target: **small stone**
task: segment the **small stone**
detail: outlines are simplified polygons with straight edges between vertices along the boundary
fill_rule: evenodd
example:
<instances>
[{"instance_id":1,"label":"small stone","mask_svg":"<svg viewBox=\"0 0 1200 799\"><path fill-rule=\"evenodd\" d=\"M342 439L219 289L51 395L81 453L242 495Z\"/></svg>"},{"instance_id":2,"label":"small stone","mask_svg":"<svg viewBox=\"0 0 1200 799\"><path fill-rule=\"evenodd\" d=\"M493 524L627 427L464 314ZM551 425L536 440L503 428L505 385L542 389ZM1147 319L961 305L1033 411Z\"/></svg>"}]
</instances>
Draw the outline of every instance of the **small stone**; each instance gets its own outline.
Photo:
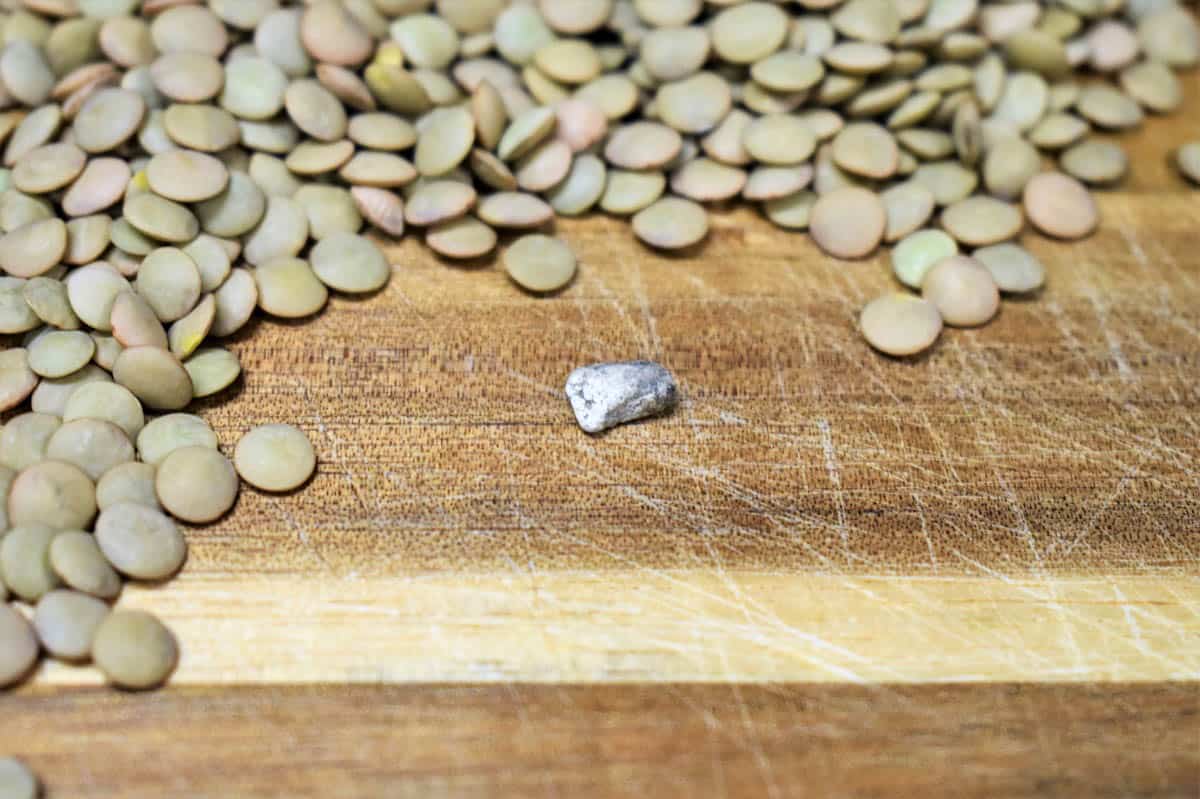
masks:
<instances>
[{"instance_id":1,"label":"small stone","mask_svg":"<svg viewBox=\"0 0 1200 799\"><path fill-rule=\"evenodd\" d=\"M578 368L567 379L566 392L581 428L588 433L599 433L619 425L670 411L677 404L678 394L675 380L668 370L659 364L647 361L597 364Z\"/></svg>"}]
</instances>

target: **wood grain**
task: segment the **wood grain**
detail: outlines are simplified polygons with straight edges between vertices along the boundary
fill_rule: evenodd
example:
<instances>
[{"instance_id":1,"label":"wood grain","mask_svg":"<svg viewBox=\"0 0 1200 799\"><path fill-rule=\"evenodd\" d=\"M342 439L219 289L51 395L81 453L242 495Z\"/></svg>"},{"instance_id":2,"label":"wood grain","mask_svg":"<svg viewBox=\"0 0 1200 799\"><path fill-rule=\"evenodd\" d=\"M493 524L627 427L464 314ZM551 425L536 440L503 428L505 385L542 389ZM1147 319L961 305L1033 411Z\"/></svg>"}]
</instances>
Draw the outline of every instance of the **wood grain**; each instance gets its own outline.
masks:
<instances>
[{"instance_id":1,"label":"wood grain","mask_svg":"<svg viewBox=\"0 0 1200 799\"><path fill-rule=\"evenodd\" d=\"M431 574L361 579L298 577L221 578L186 575L171 588L128 595L122 603L161 614L185 644L175 684L330 682L386 683L443 682L635 683L685 681L753 683L799 681L920 683L934 681L1156 681L1200 676L1200 600L1194 579L1160 578L1015 579L864 577L695 571L610 571L516 574ZM48 663L39 680L66 685L100 681L94 670Z\"/></svg>"},{"instance_id":2,"label":"wood grain","mask_svg":"<svg viewBox=\"0 0 1200 799\"><path fill-rule=\"evenodd\" d=\"M933 354L915 363L887 360L867 350L855 331L855 316L866 300L891 286L885 255L855 264L822 259L805 238L778 233L747 211L718 216L707 246L687 258L655 257L630 241L621 223L602 219L561 226L584 263L579 280L559 297L535 299L520 295L497 269L463 270L435 261L414 240L395 247L396 278L380 296L364 302L337 300L326 313L302 326L262 321L238 345L248 375L235 394L212 403L208 413L227 445L258 421L296 421L312 433L323 466L308 491L283 499L245 492L234 516L194 535L193 574L270 573L377 576L412 570L498 572L565 569L710 568L896 575L1193 574L1200 556L1200 538L1184 534L1200 521L1195 420L1200 292L1193 252L1200 248L1200 212L1192 194L1109 195L1101 201L1106 227L1086 242L1070 245L1026 237L1051 270L1049 288L1034 300L1007 302L998 321L981 330L949 331ZM637 357L658 358L677 373L686 401L673 417L589 439L576 428L560 389L568 371L580 362Z\"/></svg>"},{"instance_id":3,"label":"wood grain","mask_svg":"<svg viewBox=\"0 0 1200 799\"><path fill-rule=\"evenodd\" d=\"M234 513L218 525L191 532L192 556L183 579L136 598L179 628L186 653L179 679L194 682L371 680L678 680L1197 679L1199 641L1196 404L1200 294L1193 252L1200 251L1200 211L1192 194L1164 192L1151 201L1133 192L1103 197L1104 229L1086 242L1070 246L1027 237L1050 268L1050 287L1036 300L1008 303L997 322L981 330L949 331L935 352L915 363L883 359L865 348L853 328L861 302L890 285L884 257L849 265L821 258L805 238L780 234L746 211L719 216L706 248L673 260L647 254L611 220L562 225L585 265L577 283L555 298L521 296L495 268L465 270L437 262L414 240L395 248L396 279L379 297L339 301L305 326L261 321L238 342L248 377L207 409L227 448L253 423L294 420L310 431L321 457L320 473L304 491L281 498L245 490ZM686 401L675 415L592 439L579 432L558 387L571 367L583 361L653 356L677 371ZM86 670L50 669L47 678L67 683L95 680ZM228 638L259 644L261 656L219 644ZM390 632L362 643L382 623Z\"/></svg>"},{"instance_id":4,"label":"wood grain","mask_svg":"<svg viewBox=\"0 0 1200 799\"><path fill-rule=\"evenodd\" d=\"M1134 173L1101 201L1103 229L1078 245L1022 237L1049 267L1049 286L1036 298L1007 302L998 321L981 330L949 331L931 354L912 362L873 355L854 330L861 305L893 284L885 254L854 264L825 259L805 237L776 231L752 211L717 210L705 245L672 258L647 252L619 221L595 218L558 225L582 259L580 278L559 296L533 299L518 292L491 262L462 267L433 258L415 236L389 246L396 272L389 288L364 300L335 299L322 315L297 324L258 320L233 341L247 372L233 389L200 404L228 450L251 425L295 421L312 434L322 465L305 489L282 498L244 490L234 513L215 526L188 531L192 555L180 580L130 592L124 601L161 612L179 633L184 654L176 688L134 696L79 686L97 682L91 669L54 666L0 704L0 751L25 755L50 783L50 797L613 796L967 795L1193 796L1200 792L1200 415L1200 202L1166 163L1169 152L1196 133L1193 113L1149 121L1132 141ZM654 357L676 371L685 399L675 415L590 438L576 428L560 389L568 371L583 361ZM1195 73L1186 80L1191 104L1200 86Z\"/></svg>"},{"instance_id":5,"label":"wood grain","mask_svg":"<svg viewBox=\"0 0 1200 799\"><path fill-rule=\"evenodd\" d=\"M1163 797L1194 799L1200 786L1196 749L1200 696L1194 685L1039 686L1010 684L978 686L530 686L355 686L177 688L156 694L127 696L100 690L28 691L5 699L0 749L17 752L45 776L52 799L160 799L166 795L200 799L412 797L439 799L530 797L865 797L948 796L985 799L1010 796Z\"/></svg>"}]
</instances>

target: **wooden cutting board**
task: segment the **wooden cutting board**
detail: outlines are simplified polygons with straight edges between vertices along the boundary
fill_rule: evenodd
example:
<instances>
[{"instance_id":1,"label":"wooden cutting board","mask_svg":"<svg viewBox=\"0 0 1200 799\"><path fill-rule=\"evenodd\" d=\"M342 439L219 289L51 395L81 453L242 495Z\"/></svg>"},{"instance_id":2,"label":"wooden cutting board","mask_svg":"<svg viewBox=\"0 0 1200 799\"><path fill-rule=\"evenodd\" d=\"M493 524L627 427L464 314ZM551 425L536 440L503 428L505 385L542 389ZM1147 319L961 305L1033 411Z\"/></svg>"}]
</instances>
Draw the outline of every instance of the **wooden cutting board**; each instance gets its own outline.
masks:
<instances>
[{"instance_id":1,"label":"wooden cutting board","mask_svg":"<svg viewBox=\"0 0 1200 799\"><path fill-rule=\"evenodd\" d=\"M190 532L191 558L180 578L121 600L163 614L183 642L183 659L170 689L139 696L103 690L91 669L47 666L33 683L0 700L0 750L22 755L46 778L51 797L666 796L922 795L1196 796L1200 784L1200 197L1165 166L1168 151L1199 132L1194 113L1151 122L1130 141L1136 168L1122 189L1102 196L1103 229L1080 245L1024 239L1050 269L1041 297L1006 302L999 320L982 330L949 330L933 353L910 363L875 356L854 332L858 309L892 284L886 254L855 264L825 259L805 237L778 232L753 212L717 212L706 244L680 256L655 255L633 241L624 223L599 218L559 225L583 263L578 280L559 296L536 299L517 292L493 263L464 266L439 262L412 236L391 248L396 278L378 297L333 300L325 313L304 323L257 321L233 342L246 371L236 388L201 407L228 449L250 425L287 420L305 427L320 453L319 475L289 497L246 491L223 523ZM582 362L655 358L676 372L685 399L674 415L590 438L576 428L561 389L567 373Z\"/></svg>"}]
</instances>

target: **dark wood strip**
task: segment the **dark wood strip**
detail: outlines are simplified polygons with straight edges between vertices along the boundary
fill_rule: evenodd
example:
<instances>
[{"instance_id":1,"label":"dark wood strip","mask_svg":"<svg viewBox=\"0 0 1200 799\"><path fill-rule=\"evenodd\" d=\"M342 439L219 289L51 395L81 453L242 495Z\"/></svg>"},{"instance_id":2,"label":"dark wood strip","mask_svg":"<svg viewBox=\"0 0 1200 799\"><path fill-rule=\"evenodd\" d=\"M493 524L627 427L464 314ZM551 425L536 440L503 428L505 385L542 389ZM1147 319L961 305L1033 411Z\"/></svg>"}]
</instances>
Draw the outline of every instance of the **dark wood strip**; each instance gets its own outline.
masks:
<instances>
[{"instance_id":1,"label":"dark wood strip","mask_svg":"<svg viewBox=\"0 0 1200 799\"><path fill-rule=\"evenodd\" d=\"M390 250L400 268L387 291L367 302L339 299L304 327L263 320L232 343L247 370L243 385L200 406L229 447L251 425L271 421L297 422L311 433L322 463L312 485L286 501L245 490L233 515L193 535L193 573L268 572L381 575L406 571L697 568L887 574L1194 573L1200 561L1200 538L1182 534L1200 515L1196 436L1200 275L1191 254L1200 246L1200 208L1185 194L1103 196L1104 227L1078 244L1026 237L1051 273L1041 297L1006 302L999 318L982 330L948 330L935 350L918 363L881 359L860 341L855 319L866 300L895 286L886 253L853 265L826 259L806 237L776 232L753 212L718 212L702 253L659 258L632 239L623 220L592 219L560 224L585 267L569 291L533 303L516 293L503 271L453 269L431 257L416 236ZM561 388L570 368L585 361L651 356L672 367L686 400L674 415L592 439L577 430Z\"/></svg>"},{"instance_id":2,"label":"dark wood strip","mask_svg":"<svg viewBox=\"0 0 1200 799\"><path fill-rule=\"evenodd\" d=\"M1 700L0 751L18 753L44 775L50 799L254 797L556 797L929 797L1074 796L1097 797L1197 797L1200 787L1200 683L1121 685L777 686L685 685L621 686L351 686L191 688L128 696L97 689L28 689Z\"/></svg>"}]
</instances>

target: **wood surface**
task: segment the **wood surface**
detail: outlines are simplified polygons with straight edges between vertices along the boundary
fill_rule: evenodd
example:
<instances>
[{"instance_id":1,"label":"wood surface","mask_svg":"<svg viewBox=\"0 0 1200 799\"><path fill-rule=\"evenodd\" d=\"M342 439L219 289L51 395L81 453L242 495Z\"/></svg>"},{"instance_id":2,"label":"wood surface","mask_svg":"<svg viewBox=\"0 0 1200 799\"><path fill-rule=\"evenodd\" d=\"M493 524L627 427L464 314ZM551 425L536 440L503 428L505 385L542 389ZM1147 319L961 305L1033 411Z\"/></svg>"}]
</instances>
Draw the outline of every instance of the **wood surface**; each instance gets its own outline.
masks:
<instances>
[{"instance_id":1,"label":"wood surface","mask_svg":"<svg viewBox=\"0 0 1200 799\"><path fill-rule=\"evenodd\" d=\"M1177 684L915 686L787 685L536 686L502 685L179 687L157 694L121 696L100 688L26 692L6 700L5 734L21 742L21 752L53 782L53 796L215 799L250 796L301 799L356 797L489 799L643 797L915 797L952 795L961 799L1028 797L1196 797L1195 691Z\"/></svg>"},{"instance_id":2,"label":"wood surface","mask_svg":"<svg viewBox=\"0 0 1200 799\"><path fill-rule=\"evenodd\" d=\"M201 405L227 449L253 424L288 420L309 430L321 460L318 476L300 492L279 498L246 489L227 520L189 533L191 559L173 583L128 591L122 602L159 611L179 634L184 656L171 689L145 696L99 690L92 670L53 665L0 703L0 751L22 755L46 778L50 797L264 796L1015 796L1198 796L1200 788L1200 196L1166 166L1169 150L1200 134L1195 75L1188 80L1190 110L1127 137L1134 174L1102 199L1103 229L1082 244L1023 239L1049 266L1049 285L1037 298L1006 302L1000 318L983 330L948 331L932 353L914 361L887 360L867 350L853 326L862 304L891 285L886 253L854 264L825 259L804 236L780 233L751 211L716 211L710 238L694 251L667 258L637 245L623 223L598 217L557 226L581 257L580 277L560 295L535 299L517 292L492 261L463 267L433 258L414 235L392 247L395 278L377 297L334 300L321 316L298 324L259 320L234 341L247 373L233 389ZM659 359L678 375L684 400L674 415L589 438L576 428L560 387L577 364L640 357Z\"/></svg>"}]
</instances>

